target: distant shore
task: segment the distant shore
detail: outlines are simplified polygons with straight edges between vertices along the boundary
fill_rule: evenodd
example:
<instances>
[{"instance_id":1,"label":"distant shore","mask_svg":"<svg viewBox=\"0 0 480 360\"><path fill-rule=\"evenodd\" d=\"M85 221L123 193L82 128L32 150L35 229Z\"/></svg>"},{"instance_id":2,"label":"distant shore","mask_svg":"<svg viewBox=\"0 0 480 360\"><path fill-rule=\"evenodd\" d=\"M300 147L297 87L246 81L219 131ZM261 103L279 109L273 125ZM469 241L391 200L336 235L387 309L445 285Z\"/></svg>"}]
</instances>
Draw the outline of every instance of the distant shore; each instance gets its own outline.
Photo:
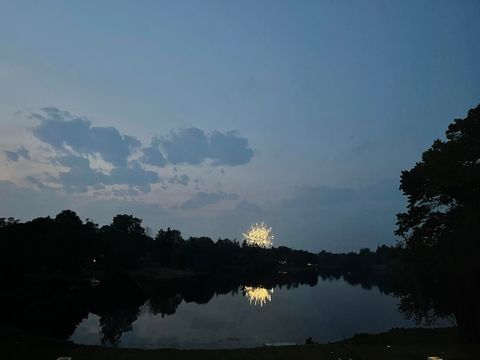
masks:
<instances>
[{"instance_id":1,"label":"distant shore","mask_svg":"<svg viewBox=\"0 0 480 360\"><path fill-rule=\"evenodd\" d=\"M166 349L149 350L118 348L108 348L99 346L83 345L78 345L71 342L34 338L19 332L2 330L1 342L0 359L45 359L54 360L61 356L68 356L75 360L85 359L92 360L103 359L136 360L165 359L173 360L196 359L280 359L352 360L367 359L371 360L382 359L402 360L411 359L425 359L429 356L438 356L444 359L475 359L480 350L480 344L472 345L459 344L456 340L456 328L427 329L421 328L412 329L394 329L384 333L372 335L368 334L358 335L340 342L325 344L300 345L283 347L263 347L251 349L219 350L188 350Z\"/></svg>"}]
</instances>

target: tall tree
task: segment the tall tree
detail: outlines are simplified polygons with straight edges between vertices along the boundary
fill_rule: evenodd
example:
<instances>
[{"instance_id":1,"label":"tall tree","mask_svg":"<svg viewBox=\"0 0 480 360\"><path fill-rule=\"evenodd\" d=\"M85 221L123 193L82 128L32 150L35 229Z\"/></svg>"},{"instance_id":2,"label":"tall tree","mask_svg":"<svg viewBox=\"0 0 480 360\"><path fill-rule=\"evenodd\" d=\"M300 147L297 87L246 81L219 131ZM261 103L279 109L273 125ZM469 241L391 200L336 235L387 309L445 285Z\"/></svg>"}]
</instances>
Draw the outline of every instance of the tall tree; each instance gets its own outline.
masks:
<instances>
[{"instance_id":1,"label":"tall tree","mask_svg":"<svg viewBox=\"0 0 480 360\"><path fill-rule=\"evenodd\" d=\"M461 328L471 336L479 338L479 312L478 281L480 273L480 105L469 111L467 118L454 120L446 132L446 140L436 140L430 148L422 154L422 159L410 170L402 172L400 188L408 200L406 212L397 215L398 220L396 234L403 238L402 246L406 249L407 261L413 266L417 279L422 279L420 288L426 289L422 295L423 303L421 308L426 309L425 302L430 303L433 308L445 312L450 310L454 313Z\"/></svg>"}]
</instances>

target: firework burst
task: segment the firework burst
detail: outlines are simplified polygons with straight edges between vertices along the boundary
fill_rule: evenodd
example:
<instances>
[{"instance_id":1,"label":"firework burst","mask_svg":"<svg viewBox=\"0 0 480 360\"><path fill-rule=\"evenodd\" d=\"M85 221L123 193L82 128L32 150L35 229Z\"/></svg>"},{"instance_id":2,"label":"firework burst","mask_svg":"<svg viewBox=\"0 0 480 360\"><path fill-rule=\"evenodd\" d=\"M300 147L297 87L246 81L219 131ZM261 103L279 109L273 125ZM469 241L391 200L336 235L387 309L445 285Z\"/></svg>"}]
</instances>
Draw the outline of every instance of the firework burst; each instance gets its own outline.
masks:
<instances>
[{"instance_id":1,"label":"firework burst","mask_svg":"<svg viewBox=\"0 0 480 360\"><path fill-rule=\"evenodd\" d=\"M273 241L274 237L272 233L272 229L266 225L262 222L261 224L256 224L252 225L246 233L243 233L244 240L245 240L248 246L256 246L264 248L271 248L273 245Z\"/></svg>"}]
</instances>

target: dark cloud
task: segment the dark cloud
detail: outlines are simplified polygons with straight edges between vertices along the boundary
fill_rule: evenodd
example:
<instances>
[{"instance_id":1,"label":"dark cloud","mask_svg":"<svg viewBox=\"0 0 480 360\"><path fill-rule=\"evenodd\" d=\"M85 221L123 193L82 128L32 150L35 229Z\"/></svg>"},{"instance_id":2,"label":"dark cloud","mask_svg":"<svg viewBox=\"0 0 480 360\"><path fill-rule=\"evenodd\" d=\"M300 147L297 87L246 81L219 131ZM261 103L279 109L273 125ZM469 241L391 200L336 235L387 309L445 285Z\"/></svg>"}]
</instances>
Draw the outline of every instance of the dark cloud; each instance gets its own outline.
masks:
<instances>
[{"instance_id":1,"label":"dark cloud","mask_svg":"<svg viewBox=\"0 0 480 360\"><path fill-rule=\"evenodd\" d=\"M197 128L190 128L171 133L169 137L160 141L161 144L167 155L168 161L173 164L184 164L197 165L203 162L207 158L209 147L209 142L207 137L203 131Z\"/></svg>"},{"instance_id":2,"label":"dark cloud","mask_svg":"<svg viewBox=\"0 0 480 360\"><path fill-rule=\"evenodd\" d=\"M41 113L31 115L41 123L33 129L33 133L36 138L52 146L66 155L53 158L54 163L70 168L66 171L61 171L57 177L50 178L50 180L63 186L64 190L70 193L82 193L87 191L89 187L97 190L106 185L129 185L128 195L134 195L149 192L151 184L159 182L160 178L156 172L143 169L139 161L129 161L128 159L136 149L141 148L141 142L131 136L123 135L114 127L94 127L88 119L75 116L66 111L51 107L42 109ZM103 172L92 168L88 157L97 155L114 166L110 173ZM161 162L161 153L156 153L152 147L144 150L145 163L153 163L157 165L165 165L165 161ZM19 155L25 156L26 149L19 149Z\"/></svg>"},{"instance_id":3,"label":"dark cloud","mask_svg":"<svg viewBox=\"0 0 480 360\"><path fill-rule=\"evenodd\" d=\"M164 156L158 147L158 142L156 138L155 137L152 141L151 146L142 149L143 155L141 159L144 163L160 167L164 167L167 163L167 162Z\"/></svg>"},{"instance_id":4,"label":"dark cloud","mask_svg":"<svg viewBox=\"0 0 480 360\"><path fill-rule=\"evenodd\" d=\"M253 151L249 148L247 139L240 137L234 132L222 133L216 130L208 134L197 128L189 128L171 132L167 137L153 137L150 146L144 147L136 138L120 133L115 127L95 127L87 118L78 116L54 107L45 107L40 112L31 114L32 118L38 120L39 124L32 129L33 135L42 142L50 145L56 152L56 156L49 159L53 165L59 165L68 168L59 171L58 175L46 174L43 178L31 177L25 179L32 187L37 188L59 185L68 193L84 193L90 190L101 190L105 193L120 194L119 189L114 193L112 188L104 188L110 185L127 185L129 190L122 190L124 194L133 196L151 191L151 184L161 182L188 186L190 179L188 175L175 175L164 179L159 176L157 172L144 169L142 165L151 165L161 167L178 164L197 165L207 162L213 166L221 165L234 166L248 163L253 156ZM188 207L198 207L232 197L227 193L202 193L184 205ZM14 151L8 150L4 152L7 159L11 161L17 161L21 158L30 159L29 149L22 147ZM114 166L109 172L93 168L90 162L100 158ZM142 152L138 157L138 150ZM178 171L174 166L174 172ZM224 173L223 167L220 171Z\"/></svg>"},{"instance_id":5,"label":"dark cloud","mask_svg":"<svg viewBox=\"0 0 480 360\"><path fill-rule=\"evenodd\" d=\"M86 192L89 186L94 186L100 184L110 184L111 180L107 174L91 168L89 160L83 157L71 155L66 155L68 156L59 157L55 159L61 165L69 168L69 170L64 172L60 172L57 178L55 178L56 182L62 185L65 191L69 193L79 193Z\"/></svg>"},{"instance_id":6,"label":"dark cloud","mask_svg":"<svg viewBox=\"0 0 480 360\"><path fill-rule=\"evenodd\" d=\"M232 166L247 164L253 156L253 151L248 146L248 140L239 136L234 132L223 133L215 131L208 136L203 130L196 128L189 128L170 133L169 137L158 141L163 149L169 162L173 164L184 164L197 165L208 159L212 160L212 166L225 165Z\"/></svg>"},{"instance_id":7,"label":"dark cloud","mask_svg":"<svg viewBox=\"0 0 480 360\"><path fill-rule=\"evenodd\" d=\"M172 177L167 178L167 182L171 184L180 184L186 186L188 185L190 179L188 175L184 174L183 174L179 176L177 175L175 175Z\"/></svg>"},{"instance_id":8,"label":"dark cloud","mask_svg":"<svg viewBox=\"0 0 480 360\"><path fill-rule=\"evenodd\" d=\"M233 166L247 164L253 156L253 151L248 146L248 140L237 136L235 132L228 132L225 134L215 131L210 136L209 158L213 159L213 165L226 165Z\"/></svg>"},{"instance_id":9,"label":"dark cloud","mask_svg":"<svg viewBox=\"0 0 480 360\"><path fill-rule=\"evenodd\" d=\"M90 121L85 118L75 116L66 111L63 111L53 107L43 108L41 114L33 114L32 117L39 120L40 124L33 129L34 136L43 142L47 143L53 147L60 150L67 150L67 146L71 147L75 152L82 154L100 154L104 160L116 166L126 166L128 157L132 154L133 150L141 146L140 142L131 136L123 135L114 127L93 127Z\"/></svg>"},{"instance_id":10,"label":"dark cloud","mask_svg":"<svg viewBox=\"0 0 480 360\"><path fill-rule=\"evenodd\" d=\"M208 205L217 203L223 200L234 200L238 199L238 195L234 193L216 192L209 192L211 193L203 192L198 192L190 199L183 203L180 207L183 209L195 209L203 207Z\"/></svg>"},{"instance_id":11,"label":"dark cloud","mask_svg":"<svg viewBox=\"0 0 480 360\"><path fill-rule=\"evenodd\" d=\"M19 160L21 158L28 159L26 160L30 159L30 155L29 150L28 150L22 146L23 147L21 147L15 151L8 150L4 152L6 157L9 161L13 161L15 162Z\"/></svg>"},{"instance_id":12,"label":"dark cloud","mask_svg":"<svg viewBox=\"0 0 480 360\"><path fill-rule=\"evenodd\" d=\"M124 184L128 185L136 190L141 192L146 193L150 191L150 184L156 183L160 181L160 177L156 172L152 171L148 171L142 168L139 162L135 162L137 161L131 163L129 167L116 168L111 171L110 178L112 183L117 184Z\"/></svg>"},{"instance_id":13,"label":"dark cloud","mask_svg":"<svg viewBox=\"0 0 480 360\"><path fill-rule=\"evenodd\" d=\"M151 190L150 185L161 180L156 172L144 170L139 163L134 161L125 167L114 168L109 174L90 168L90 161L86 158L80 156L68 155L66 156L58 157L54 160L62 166L69 167L69 171L60 172L59 176L52 180L62 185L65 191L72 193L79 193L86 192L90 186L94 189L103 189L105 185L129 185L129 195L137 195L140 193L146 193Z\"/></svg>"},{"instance_id":14,"label":"dark cloud","mask_svg":"<svg viewBox=\"0 0 480 360\"><path fill-rule=\"evenodd\" d=\"M10 161L11 161L15 162L19 160L19 154L17 154L17 152L6 150L8 151L4 151L6 158Z\"/></svg>"},{"instance_id":15,"label":"dark cloud","mask_svg":"<svg viewBox=\"0 0 480 360\"><path fill-rule=\"evenodd\" d=\"M87 118L75 116L68 112L52 107L42 108L40 113L30 115L41 123L32 129L33 135L41 141L50 145L56 149L69 153L71 148L75 153L83 155L94 155L98 154L106 161L117 167L126 167L129 158L135 150L141 148L141 142L131 136L123 135L114 127L94 127ZM154 137L150 146L143 148L140 160L146 164L163 167L169 163L174 165L179 164L198 165L207 160L211 160L213 166L225 165L230 166L242 165L247 163L253 158L253 150L249 148L248 140L231 131L224 133L217 131L208 134L197 128L188 128L171 132L169 136L162 138ZM28 157L28 150L24 149L15 153L6 151L6 156L13 161L17 161L19 156Z\"/></svg>"},{"instance_id":16,"label":"dark cloud","mask_svg":"<svg viewBox=\"0 0 480 360\"><path fill-rule=\"evenodd\" d=\"M30 154L29 150L22 146L17 150L17 154L22 157L28 160L30 159Z\"/></svg>"}]
</instances>

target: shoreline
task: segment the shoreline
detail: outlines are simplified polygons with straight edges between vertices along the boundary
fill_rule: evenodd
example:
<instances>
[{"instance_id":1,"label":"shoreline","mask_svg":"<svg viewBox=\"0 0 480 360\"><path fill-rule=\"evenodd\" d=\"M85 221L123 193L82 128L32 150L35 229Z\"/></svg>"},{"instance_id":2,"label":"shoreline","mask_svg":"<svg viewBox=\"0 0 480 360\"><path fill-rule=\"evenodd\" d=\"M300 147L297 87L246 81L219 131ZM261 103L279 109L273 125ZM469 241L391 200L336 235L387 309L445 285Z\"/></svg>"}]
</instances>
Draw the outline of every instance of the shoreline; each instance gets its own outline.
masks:
<instances>
[{"instance_id":1,"label":"shoreline","mask_svg":"<svg viewBox=\"0 0 480 360\"><path fill-rule=\"evenodd\" d=\"M456 328L437 328L433 329L419 328L410 329L392 329L387 332L378 334L359 334L347 339L335 343L299 345L276 347L266 346L253 348L214 350L151 349L119 348L104 347L97 345L80 345L67 341L32 337L20 332L2 330L0 358L5 359L56 359L62 356L70 356L72 360L81 359L92 359L147 360L165 358L170 360L199 359L290 359L348 360L367 359L373 360L380 359L425 359L429 356L438 356L444 359L475 359L474 354L478 354L480 350L480 344L461 344L456 339Z\"/></svg>"}]
</instances>

